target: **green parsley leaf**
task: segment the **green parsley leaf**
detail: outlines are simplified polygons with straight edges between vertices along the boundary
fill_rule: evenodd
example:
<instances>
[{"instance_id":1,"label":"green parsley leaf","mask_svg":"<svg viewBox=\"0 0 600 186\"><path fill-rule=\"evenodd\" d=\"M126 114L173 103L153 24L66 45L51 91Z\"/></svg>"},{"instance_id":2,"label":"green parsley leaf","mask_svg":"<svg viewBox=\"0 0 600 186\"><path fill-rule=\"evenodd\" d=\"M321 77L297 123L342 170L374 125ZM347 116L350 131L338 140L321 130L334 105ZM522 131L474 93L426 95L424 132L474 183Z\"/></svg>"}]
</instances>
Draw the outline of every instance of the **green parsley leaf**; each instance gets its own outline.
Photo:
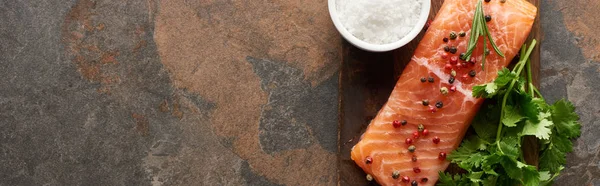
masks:
<instances>
[{"instance_id":1,"label":"green parsley leaf","mask_svg":"<svg viewBox=\"0 0 600 186\"><path fill-rule=\"evenodd\" d=\"M535 123L530 120L527 120L523 128L522 135L535 135L538 139L542 139L547 140L549 139L552 132L550 128L553 124L552 122L546 119L542 119L539 123Z\"/></svg>"},{"instance_id":2,"label":"green parsley leaf","mask_svg":"<svg viewBox=\"0 0 600 186\"><path fill-rule=\"evenodd\" d=\"M580 129L579 116L574 111L574 106L569 102L563 99L556 102L552 105L552 120L556 126L557 132L569 138L578 137L580 134Z\"/></svg>"},{"instance_id":3,"label":"green parsley leaf","mask_svg":"<svg viewBox=\"0 0 600 186\"><path fill-rule=\"evenodd\" d=\"M510 105L506 105L503 109L505 114L503 118L502 116L502 122L505 126L510 127L514 127L518 124L517 123L524 119L526 118L520 114L519 110Z\"/></svg>"},{"instance_id":4,"label":"green parsley leaf","mask_svg":"<svg viewBox=\"0 0 600 186\"><path fill-rule=\"evenodd\" d=\"M540 170L550 171L552 173L557 173L560 171L560 167L566 163L566 153L571 152L572 150L572 145L571 141L567 138L561 136L557 136L553 135L551 138L551 141L546 150L543 151L540 158L540 165L539 163Z\"/></svg>"},{"instance_id":5,"label":"green parsley leaf","mask_svg":"<svg viewBox=\"0 0 600 186\"><path fill-rule=\"evenodd\" d=\"M522 181L524 186L539 186L540 182L540 174L537 170L535 166L527 166L522 169L523 171L523 177Z\"/></svg>"}]
</instances>

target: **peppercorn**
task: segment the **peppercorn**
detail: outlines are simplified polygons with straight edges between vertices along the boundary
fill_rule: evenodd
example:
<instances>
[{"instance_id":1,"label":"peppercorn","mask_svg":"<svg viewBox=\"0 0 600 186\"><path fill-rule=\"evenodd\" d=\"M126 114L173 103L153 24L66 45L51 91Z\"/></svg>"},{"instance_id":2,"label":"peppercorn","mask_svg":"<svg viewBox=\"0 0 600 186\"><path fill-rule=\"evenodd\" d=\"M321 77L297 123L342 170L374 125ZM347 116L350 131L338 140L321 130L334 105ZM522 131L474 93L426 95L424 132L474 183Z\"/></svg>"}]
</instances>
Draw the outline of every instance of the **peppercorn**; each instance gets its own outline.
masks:
<instances>
[{"instance_id":1,"label":"peppercorn","mask_svg":"<svg viewBox=\"0 0 600 186\"><path fill-rule=\"evenodd\" d=\"M394 170L396 171L393 171L392 176L393 179L398 179L400 176L400 172L398 170Z\"/></svg>"},{"instance_id":2,"label":"peppercorn","mask_svg":"<svg viewBox=\"0 0 600 186\"><path fill-rule=\"evenodd\" d=\"M450 89L450 91L455 92L456 91L456 87L455 86L451 86Z\"/></svg>"},{"instance_id":3,"label":"peppercorn","mask_svg":"<svg viewBox=\"0 0 600 186\"><path fill-rule=\"evenodd\" d=\"M471 70L469 73L469 76L474 77L475 77L476 73L475 70Z\"/></svg>"},{"instance_id":4,"label":"peppercorn","mask_svg":"<svg viewBox=\"0 0 600 186\"><path fill-rule=\"evenodd\" d=\"M461 60L466 60L464 59L466 54L465 53L461 53L460 52L459 57Z\"/></svg>"},{"instance_id":5,"label":"peppercorn","mask_svg":"<svg viewBox=\"0 0 600 186\"><path fill-rule=\"evenodd\" d=\"M448 58L448 53L445 52L441 54L441 58L444 59Z\"/></svg>"},{"instance_id":6,"label":"peppercorn","mask_svg":"<svg viewBox=\"0 0 600 186\"><path fill-rule=\"evenodd\" d=\"M403 120L400 122L402 126L406 125L407 124L407 120Z\"/></svg>"},{"instance_id":7,"label":"peppercorn","mask_svg":"<svg viewBox=\"0 0 600 186\"><path fill-rule=\"evenodd\" d=\"M411 183L411 186L418 186L418 182L415 180L414 179Z\"/></svg>"},{"instance_id":8,"label":"peppercorn","mask_svg":"<svg viewBox=\"0 0 600 186\"><path fill-rule=\"evenodd\" d=\"M428 106L429 104L429 100L426 99L422 101L422 103L424 106Z\"/></svg>"},{"instance_id":9,"label":"peppercorn","mask_svg":"<svg viewBox=\"0 0 600 186\"><path fill-rule=\"evenodd\" d=\"M444 37L443 40L443 42L448 42L448 38Z\"/></svg>"},{"instance_id":10,"label":"peppercorn","mask_svg":"<svg viewBox=\"0 0 600 186\"><path fill-rule=\"evenodd\" d=\"M452 46L449 48L449 52L453 54L456 54L457 50L458 49L454 46Z\"/></svg>"},{"instance_id":11,"label":"peppercorn","mask_svg":"<svg viewBox=\"0 0 600 186\"><path fill-rule=\"evenodd\" d=\"M433 77L429 77L428 80L428 82L433 83L434 82L434 78Z\"/></svg>"},{"instance_id":12,"label":"peppercorn","mask_svg":"<svg viewBox=\"0 0 600 186\"><path fill-rule=\"evenodd\" d=\"M448 88L446 87L442 87L440 90L440 91L443 95L447 95L448 93Z\"/></svg>"},{"instance_id":13,"label":"peppercorn","mask_svg":"<svg viewBox=\"0 0 600 186\"><path fill-rule=\"evenodd\" d=\"M476 61L475 57L471 57L469 61L469 62L473 64L477 62Z\"/></svg>"},{"instance_id":14,"label":"peppercorn","mask_svg":"<svg viewBox=\"0 0 600 186\"><path fill-rule=\"evenodd\" d=\"M419 124L418 127L418 131L421 132L425 129L424 125L423 124Z\"/></svg>"},{"instance_id":15,"label":"peppercorn","mask_svg":"<svg viewBox=\"0 0 600 186\"><path fill-rule=\"evenodd\" d=\"M430 133L429 132L428 129L424 129L422 132L423 135L426 136Z\"/></svg>"},{"instance_id":16,"label":"peppercorn","mask_svg":"<svg viewBox=\"0 0 600 186\"><path fill-rule=\"evenodd\" d=\"M373 177L369 174L367 174L366 177L367 181L372 181L373 179Z\"/></svg>"},{"instance_id":17,"label":"peppercorn","mask_svg":"<svg viewBox=\"0 0 600 186\"><path fill-rule=\"evenodd\" d=\"M437 136L435 136L432 141L433 141L434 144L438 144L440 142L440 138Z\"/></svg>"},{"instance_id":18,"label":"peppercorn","mask_svg":"<svg viewBox=\"0 0 600 186\"><path fill-rule=\"evenodd\" d=\"M452 65L449 63L448 63L443 67L447 70L451 70L452 69Z\"/></svg>"},{"instance_id":19,"label":"peppercorn","mask_svg":"<svg viewBox=\"0 0 600 186\"><path fill-rule=\"evenodd\" d=\"M456 56L452 56L450 59L450 63L452 64L456 64L458 61L458 57Z\"/></svg>"},{"instance_id":20,"label":"peppercorn","mask_svg":"<svg viewBox=\"0 0 600 186\"><path fill-rule=\"evenodd\" d=\"M428 110L432 113L434 113L438 110L433 106L429 106L429 109Z\"/></svg>"},{"instance_id":21,"label":"peppercorn","mask_svg":"<svg viewBox=\"0 0 600 186\"><path fill-rule=\"evenodd\" d=\"M487 22L491 21L492 18L491 15L485 15L485 21Z\"/></svg>"},{"instance_id":22,"label":"peppercorn","mask_svg":"<svg viewBox=\"0 0 600 186\"><path fill-rule=\"evenodd\" d=\"M486 3L492 1L490 0L485 0Z\"/></svg>"},{"instance_id":23,"label":"peppercorn","mask_svg":"<svg viewBox=\"0 0 600 186\"><path fill-rule=\"evenodd\" d=\"M403 182L410 182L410 178L407 176L403 176L402 179Z\"/></svg>"},{"instance_id":24,"label":"peppercorn","mask_svg":"<svg viewBox=\"0 0 600 186\"><path fill-rule=\"evenodd\" d=\"M412 162L416 162L417 161L417 157L416 156L412 156L411 160Z\"/></svg>"},{"instance_id":25,"label":"peppercorn","mask_svg":"<svg viewBox=\"0 0 600 186\"><path fill-rule=\"evenodd\" d=\"M420 168L416 167L414 167L413 170L415 173L420 173L421 172Z\"/></svg>"},{"instance_id":26,"label":"peppercorn","mask_svg":"<svg viewBox=\"0 0 600 186\"><path fill-rule=\"evenodd\" d=\"M400 122L398 120L394 120L392 123L393 127L395 128L399 128L400 126Z\"/></svg>"},{"instance_id":27,"label":"peppercorn","mask_svg":"<svg viewBox=\"0 0 600 186\"><path fill-rule=\"evenodd\" d=\"M366 156L365 163L367 164L371 164L373 160L372 158L368 156L367 158Z\"/></svg>"},{"instance_id":28,"label":"peppercorn","mask_svg":"<svg viewBox=\"0 0 600 186\"><path fill-rule=\"evenodd\" d=\"M419 79L421 80L420 81L423 83L427 81L428 80L424 77L423 77Z\"/></svg>"},{"instance_id":29,"label":"peppercorn","mask_svg":"<svg viewBox=\"0 0 600 186\"><path fill-rule=\"evenodd\" d=\"M405 142L408 146L409 145L413 143L413 140L410 138L406 138Z\"/></svg>"},{"instance_id":30,"label":"peppercorn","mask_svg":"<svg viewBox=\"0 0 600 186\"><path fill-rule=\"evenodd\" d=\"M444 51L449 52L450 51L450 47L449 46L445 46L444 49Z\"/></svg>"},{"instance_id":31,"label":"peppercorn","mask_svg":"<svg viewBox=\"0 0 600 186\"><path fill-rule=\"evenodd\" d=\"M435 105L437 108L442 108L443 106L443 102L441 101L437 101Z\"/></svg>"},{"instance_id":32,"label":"peppercorn","mask_svg":"<svg viewBox=\"0 0 600 186\"><path fill-rule=\"evenodd\" d=\"M422 183L426 183L428 180L428 178L422 178L421 181Z\"/></svg>"},{"instance_id":33,"label":"peppercorn","mask_svg":"<svg viewBox=\"0 0 600 186\"><path fill-rule=\"evenodd\" d=\"M451 74L452 77L456 76L456 71L454 70L452 70L450 74Z\"/></svg>"},{"instance_id":34,"label":"peppercorn","mask_svg":"<svg viewBox=\"0 0 600 186\"><path fill-rule=\"evenodd\" d=\"M447 155L446 154L445 152L440 152L439 155L438 159L443 160L445 160Z\"/></svg>"},{"instance_id":35,"label":"peppercorn","mask_svg":"<svg viewBox=\"0 0 600 186\"><path fill-rule=\"evenodd\" d=\"M419 132L418 131L414 131L416 132L413 132L413 137L414 139L418 139L420 136Z\"/></svg>"},{"instance_id":36,"label":"peppercorn","mask_svg":"<svg viewBox=\"0 0 600 186\"><path fill-rule=\"evenodd\" d=\"M466 33L461 31L460 33L459 31L459 36L461 37L465 37L466 35Z\"/></svg>"},{"instance_id":37,"label":"peppercorn","mask_svg":"<svg viewBox=\"0 0 600 186\"><path fill-rule=\"evenodd\" d=\"M452 75L448 80L449 83L452 84L454 83L455 79Z\"/></svg>"},{"instance_id":38,"label":"peppercorn","mask_svg":"<svg viewBox=\"0 0 600 186\"><path fill-rule=\"evenodd\" d=\"M455 40L457 38L457 34L453 31L451 32L450 33L449 37L451 40Z\"/></svg>"},{"instance_id":39,"label":"peppercorn","mask_svg":"<svg viewBox=\"0 0 600 186\"><path fill-rule=\"evenodd\" d=\"M490 50L486 48L485 47L484 51L486 55L490 55Z\"/></svg>"}]
</instances>

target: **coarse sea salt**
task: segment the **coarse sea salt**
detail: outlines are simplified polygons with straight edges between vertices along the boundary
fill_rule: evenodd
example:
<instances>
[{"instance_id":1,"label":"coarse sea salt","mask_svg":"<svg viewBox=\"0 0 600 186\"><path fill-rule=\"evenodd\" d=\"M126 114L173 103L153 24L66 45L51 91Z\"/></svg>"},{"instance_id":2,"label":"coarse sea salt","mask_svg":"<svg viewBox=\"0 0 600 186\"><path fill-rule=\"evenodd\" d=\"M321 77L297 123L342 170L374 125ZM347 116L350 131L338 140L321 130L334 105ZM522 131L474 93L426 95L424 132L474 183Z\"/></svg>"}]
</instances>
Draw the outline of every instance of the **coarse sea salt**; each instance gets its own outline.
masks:
<instances>
[{"instance_id":1,"label":"coarse sea salt","mask_svg":"<svg viewBox=\"0 0 600 186\"><path fill-rule=\"evenodd\" d=\"M339 19L346 29L353 35L359 39L368 43L375 44L388 44L398 41L408 34L412 30L419 20L422 4L421 0L336 0L336 6Z\"/></svg>"}]
</instances>

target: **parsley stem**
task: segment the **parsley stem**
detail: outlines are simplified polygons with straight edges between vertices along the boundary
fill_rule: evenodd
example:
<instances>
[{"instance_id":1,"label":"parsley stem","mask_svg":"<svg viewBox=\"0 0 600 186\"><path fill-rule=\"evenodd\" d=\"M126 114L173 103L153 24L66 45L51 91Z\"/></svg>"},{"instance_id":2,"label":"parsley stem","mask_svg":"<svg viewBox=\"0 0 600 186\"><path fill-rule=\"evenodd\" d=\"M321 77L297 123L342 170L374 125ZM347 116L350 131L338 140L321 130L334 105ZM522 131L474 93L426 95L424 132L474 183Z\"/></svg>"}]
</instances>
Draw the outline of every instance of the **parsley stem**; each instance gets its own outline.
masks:
<instances>
[{"instance_id":1,"label":"parsley stem","mask_svg":"<svg viewBox=\"0 0 600 186\"><path fill-rule=\"evenodd\" d=\"M534 39L531 43L528 49L525 52L525 46L523 47L521 52L522 52L521 58L514 68L516 69L516 74L521 74L522 71L525 66L529 60L529 57L532 51L536 44L536 40ZM504 94L501 106L501 117L499 118L504 118L505 113L504 110L508 97L512 91L514 85L518 79L519 78L511 80L511 81L506 93ZM496 139L496 143L499 150L503 155L504 153L500 145L500 140L503 126L502 119L500 119L497 131Z\"/></svg>"},{"instance_id":2,"label":"parsley stem","mask_svg":"<svg viewBox=\"0 0 600 186\"><path fill-rule=\"evenodd\" d=\"M527 83L528 81L529 94L533 96L534 94L534 88L532 78L531 64L531 60L529 58L526 62L527 72Z\"/></svg>"}]
</instances>

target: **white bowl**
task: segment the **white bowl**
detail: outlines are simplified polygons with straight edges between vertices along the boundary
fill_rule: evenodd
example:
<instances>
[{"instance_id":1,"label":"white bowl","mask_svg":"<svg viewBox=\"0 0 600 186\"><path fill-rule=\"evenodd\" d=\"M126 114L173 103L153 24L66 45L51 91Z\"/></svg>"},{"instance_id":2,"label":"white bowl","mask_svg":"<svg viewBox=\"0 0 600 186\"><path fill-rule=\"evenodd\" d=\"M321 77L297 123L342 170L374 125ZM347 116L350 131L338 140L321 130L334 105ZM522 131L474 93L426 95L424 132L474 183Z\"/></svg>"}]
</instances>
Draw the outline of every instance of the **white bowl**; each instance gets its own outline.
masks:
<instances>
[{"instance_id":1,"label":"white bowl","mask_svg":"<svg viewBox=\"0 0 600 186\"><path fill-rule=\"evenodd\" d=\"M401 47L405 45L414 39L420 32L422 30L428 19L431 4L431 0L419 0L423 3L419 17L419 21L417 23L408 34L398 41L392 43L384 44L374 44L368 43L357 38L349 32L339 19L337 12L336 0L328 0L328 7L330 14L332 20L336 28L341 34L345 39L355 46L364 50L375 52L383 52L393 50Z\"/></svg>"}]
</instances>

